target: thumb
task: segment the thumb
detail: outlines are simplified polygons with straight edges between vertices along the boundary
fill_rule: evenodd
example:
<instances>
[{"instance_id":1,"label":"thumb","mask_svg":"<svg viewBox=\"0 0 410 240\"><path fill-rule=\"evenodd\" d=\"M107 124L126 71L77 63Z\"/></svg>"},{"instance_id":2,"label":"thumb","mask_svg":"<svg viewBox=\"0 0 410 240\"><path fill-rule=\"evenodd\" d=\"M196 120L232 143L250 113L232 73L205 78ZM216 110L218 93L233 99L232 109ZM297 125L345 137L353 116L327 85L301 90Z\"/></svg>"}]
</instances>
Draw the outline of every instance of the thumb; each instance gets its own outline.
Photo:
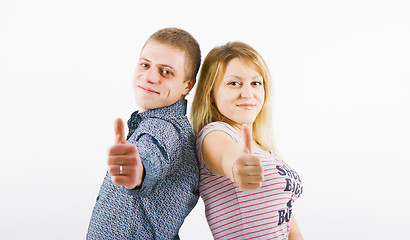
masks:
<instances>
[{"instance_id":1,"label":"thumb","mask_svg":"<svg viewBox=\"0 0 410 240\"><path fill-rule=\"evenodd\" d=\"M252 154L252 133L250 129L249 129L247 125L243 125L242 132L243 130L244 147L244 152L250 154Z\"/></svg>"},{"instance_id":2,"label":"thumb","mask_svg":"<svg viewBox=\"0 0 410 240\"><path fill-rule=\"evenodd\" d=\"M121 118L117 118L115 121L114 125L115 139L115 144L124 144L126 141L124 135L124 126L123 122Z\"/></svg>"}]
</instances>

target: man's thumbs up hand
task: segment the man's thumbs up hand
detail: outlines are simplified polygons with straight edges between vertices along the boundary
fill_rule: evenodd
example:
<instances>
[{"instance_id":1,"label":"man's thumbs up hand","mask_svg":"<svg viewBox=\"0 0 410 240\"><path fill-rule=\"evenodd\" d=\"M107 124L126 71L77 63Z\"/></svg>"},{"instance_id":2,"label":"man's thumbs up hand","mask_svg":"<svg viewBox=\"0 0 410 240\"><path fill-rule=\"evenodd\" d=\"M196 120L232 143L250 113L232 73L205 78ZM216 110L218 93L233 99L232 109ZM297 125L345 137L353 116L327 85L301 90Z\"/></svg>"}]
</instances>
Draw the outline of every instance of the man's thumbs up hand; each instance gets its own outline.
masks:
<instances>
[{"instance_id":1,"label":"man's thumbs up hand","mask_svg":"<svg viewBox=\"0 0 410 240\"><path fill-rule=\"evenodd\" d=\"M128 189L133 189L138 186L141 186L143 178L143 172L144 170L138 150L136 146L130 143L126 142L124 131L124 127L122 119L119 118L115 120L114 126L115 140L115 144L109 149L108 154L108 171L111 176L112 181L116 184L126 187Z\"/></svg>"},{"instance_id":2,"label":"man's thumbs up hand","mask_svg":"<svg viewBox=\"0 0 410 240\"><path fill-rule=\"evenodd\" d=\"M244 124L242 131L243 131L244 144L243 153L239 154L232 167L232 171L234 180L241 190L244 191L256 190L262 186L263 178L263 167L260 160L257 156L252 154L252 134L250 129Z\"/></svg>"},{"instance_id":3,"label":"man's thumbs up hand","mask_svg":"<svg viewBox=\"0 0 410 240\"><path fill-rule=\"evenodd\" d=\"M122 144L126 143L126 140L124 134L124 126L123 122L121 118L117 118L115 121L114 126L115 140L115 144Z\"/></svg>"}]
</instances>

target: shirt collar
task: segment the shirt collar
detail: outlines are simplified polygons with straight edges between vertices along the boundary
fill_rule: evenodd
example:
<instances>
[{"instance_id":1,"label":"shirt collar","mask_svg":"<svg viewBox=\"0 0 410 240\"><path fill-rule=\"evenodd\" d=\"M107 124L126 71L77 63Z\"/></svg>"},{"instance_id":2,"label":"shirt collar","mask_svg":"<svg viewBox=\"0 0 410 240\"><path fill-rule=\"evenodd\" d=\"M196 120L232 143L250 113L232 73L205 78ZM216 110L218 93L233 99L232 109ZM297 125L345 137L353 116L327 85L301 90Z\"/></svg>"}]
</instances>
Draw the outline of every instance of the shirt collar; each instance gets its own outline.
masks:
<instances>
[{"instance_id":1,"label":"shirt collar","mask_svg":"<svg viewBox=\"0 0 410 240\"><path fill-rule=\"evenodd\" d=\"M148 110L141 113L140 114L138 110L137 113L141 118L147 118L160 115L163 116L167 116L186 115L187 101L186 99L181 99L172 105L154 109Z\"/></svg>"},{"instance_id":2,"label":"shirt collar","mask_svg":"<svg viewBox=\"0 0 410 240\"><path fill-rule=\"evenodd\" d=\"M128 124L129 132L127 139L131 136L138 126L142 120L147 118L160 116L165 117L174 117L180 115L185 115L187 110L187 100L185 99L181 99L172 105L154 109L148 110L141 113L138 112L140 111L135 111L131 116L127 123Z\"/></svg>"}]
</instances>

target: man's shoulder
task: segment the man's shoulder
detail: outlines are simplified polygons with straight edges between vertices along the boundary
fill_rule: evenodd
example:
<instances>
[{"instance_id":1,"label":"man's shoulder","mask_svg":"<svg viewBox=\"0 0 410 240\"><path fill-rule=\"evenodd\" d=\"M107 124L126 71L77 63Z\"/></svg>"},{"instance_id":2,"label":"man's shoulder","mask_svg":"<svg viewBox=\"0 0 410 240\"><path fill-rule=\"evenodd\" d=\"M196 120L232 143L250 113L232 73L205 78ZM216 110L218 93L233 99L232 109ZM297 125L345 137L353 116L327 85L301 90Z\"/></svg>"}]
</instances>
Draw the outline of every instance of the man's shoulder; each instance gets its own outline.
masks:
<instances>
[{"instance_id":1,"label":"man's shoulder","mask_svg":"<svg viewBox=\"0 0 410 240\"><path fill-rule=\"evenodd\" d=\"M183 138L195 138L192 128L187 118L184 116L167 117L155 116L156 117L151 117L143 119L140 124L136 131L138 135L144 134L148 134L153 137L159 140L161 139L165 141L172 141L176 139Z\"/></svg>"},{"instance_id":2,"label":"man's shoulder","mask_svg":"<svg viewBox=\"0 0 410 240\"><path fill-rule=\"evenodd\" d=\"M139 131L147 131L155 134L160 134L164 131L178 131L179 127L184 125L184 119L180 117L158 116L151 116L153 117L144 118L141 122L138 128Z\"/></svg>"}]
</instances>

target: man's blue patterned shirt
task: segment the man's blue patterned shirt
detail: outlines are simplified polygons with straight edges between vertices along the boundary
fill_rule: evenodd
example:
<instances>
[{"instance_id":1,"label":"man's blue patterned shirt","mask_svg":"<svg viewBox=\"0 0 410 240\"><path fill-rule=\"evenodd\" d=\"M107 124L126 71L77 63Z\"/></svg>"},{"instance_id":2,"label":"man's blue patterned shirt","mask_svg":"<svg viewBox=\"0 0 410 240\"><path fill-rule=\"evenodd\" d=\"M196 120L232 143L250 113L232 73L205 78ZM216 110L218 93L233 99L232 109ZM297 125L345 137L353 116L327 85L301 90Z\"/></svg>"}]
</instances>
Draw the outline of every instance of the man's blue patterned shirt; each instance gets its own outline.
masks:
<instances>
[{"instance_id":1,"label":"man's blue patterned shirt","mask_svg":"<svg viewBox=\"0 0 410 240\"><path fill-rule=\"evenodd\" d=\"M150 110L140 113L138 111L133 113L128 121L129 132L127 141L137 146L145 170L145 174L142 186L134 190L129 190L121 186L115 185L111 180L111 176L107 173L101 187L91 218L86 239L179 239L178 232L184 220L197 203L199 196L198 186L199 172L195 146L195 137L191 126L186 116L187 101L182 99L170 106Z\"/></svg>"}]
</instances>

